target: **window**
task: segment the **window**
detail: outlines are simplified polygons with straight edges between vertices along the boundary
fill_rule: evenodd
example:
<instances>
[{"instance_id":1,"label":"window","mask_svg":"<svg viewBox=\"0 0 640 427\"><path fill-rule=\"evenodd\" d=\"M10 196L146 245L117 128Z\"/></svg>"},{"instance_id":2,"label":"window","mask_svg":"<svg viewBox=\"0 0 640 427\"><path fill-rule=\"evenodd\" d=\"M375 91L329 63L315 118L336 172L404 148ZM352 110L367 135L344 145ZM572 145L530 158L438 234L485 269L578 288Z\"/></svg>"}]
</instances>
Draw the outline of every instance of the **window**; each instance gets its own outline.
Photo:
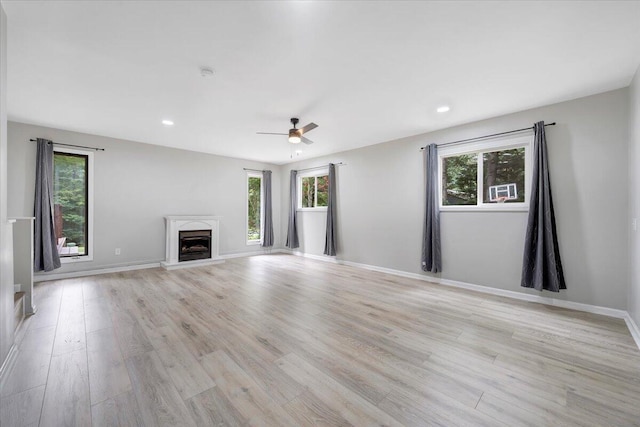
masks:
<instances>
[{"instance_id":1,"label":"window","mask_svg":"<svg viewBox=\"0 0 640 427\"><path fill-rule=\"evenodd\" d=\"M307 210L317 209L325 211L328 204L328 192L329 186L328 173L327 169L322 171L299 176L298 187L298 209Z\"/></svg>"},{"instance_id":2,"label":"window","mask_svg":"<svg viewBox=\"0 0 640 427\"><path fill-rule=\"evenodd\" d=\"M439 150L440 180L440 205L442 210L526 210L528 206L528 194L530 186L530 157L531 137L522 137L505 140L446 147Z\"/></svg>"},{"instance_id":3,"label":"window","mask_svg":"<svg viewBox=\"0 0 640 427\"><path fill-rule=\"evenodd\" d=\"M92 246L93 242L92 227L93 216L92 201L92 185L93 153L55 147L54 152L54 225L57 241L57 246L62 262L89 261L93 259Z\"/></svg>"},{"instance_id":4,"label":"window","mask_svg":"<svg viewBox=\"0 0 640 427\"><path fill-rule=\"evenodd\" d=\"M261 242L262 232L262 192L262 174L249 172L247 175L247 244L258 244Z\"/></svg>"}]
</instances>

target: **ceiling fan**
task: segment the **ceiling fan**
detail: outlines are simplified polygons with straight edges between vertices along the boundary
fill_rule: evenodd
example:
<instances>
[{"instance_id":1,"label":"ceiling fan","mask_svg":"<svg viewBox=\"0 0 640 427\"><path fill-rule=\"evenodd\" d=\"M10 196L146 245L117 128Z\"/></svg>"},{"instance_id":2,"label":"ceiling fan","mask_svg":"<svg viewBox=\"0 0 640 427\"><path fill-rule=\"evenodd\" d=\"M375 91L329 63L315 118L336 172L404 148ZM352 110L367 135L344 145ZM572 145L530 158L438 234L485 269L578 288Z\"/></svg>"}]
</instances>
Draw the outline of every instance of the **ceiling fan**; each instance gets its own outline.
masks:
<instances>
[{"instance_id":1,"label":"ceiling fan","mask_svg":"<svg viewBox=\"0 0 640 427\"><path fill-rule=\"evenodd\" d=\"M288 133L255 132L258 134L267 135L288 135L288 141L293 144L296 144L302 142L306 144L311 144L314 143L303 135L319 126L314 123L310 123L301 128L296 128L297 123L298 125L299 119L297 118L291 118L290 120L293 126Z\"/></svg>"}]
</instances>

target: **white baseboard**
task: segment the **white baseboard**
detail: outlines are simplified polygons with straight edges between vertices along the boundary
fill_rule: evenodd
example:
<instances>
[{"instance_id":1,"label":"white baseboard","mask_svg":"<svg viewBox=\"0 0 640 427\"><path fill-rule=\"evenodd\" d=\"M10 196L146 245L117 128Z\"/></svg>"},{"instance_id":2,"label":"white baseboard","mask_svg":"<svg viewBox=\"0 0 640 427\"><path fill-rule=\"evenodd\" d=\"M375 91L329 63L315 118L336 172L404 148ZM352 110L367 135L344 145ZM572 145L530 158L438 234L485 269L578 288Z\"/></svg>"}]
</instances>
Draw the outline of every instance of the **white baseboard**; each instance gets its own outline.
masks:
<instances>
[{"instance_id":1,"label":"white baseboard","mask_svg":"<svg viewBox=\"0 0 640 427\"><path fill-rule=\"evenodd\" d=\"M631 317L628 312L624 319L631 334L638 348L640 348L640 329L632 317Z\"/></svg>"},{"instance_id":2,"label":"white baseboard","mask_svg":"<svg viewBox=\"0 0 640 427\"><path fill-rule=\"evenodd\" d=\"M446 279L439 278L436 282L443 285L466 289L489 294L553 306L570 309L617 318L623 319L629 314L624 310L616 309L564 300L541 296L506 290L494 288Z\"/></svg>"},{"instance_id":3,"label":"white baseboard","mask_svg":"<svg viewBox=\"0 0 640 427\"><path fill-rule=\"evenodd\" d=\"M34 274L34 282L39 282L71 278L104 274L154 268L161 267L161 261L132 265L106 267L98 269L59 273ZM221 259L227 259L259 255L263 255L270 252L265 250L255 251L219 255ZM279 253L282 249L272 249L270 253Z\"/></svg>"},{"instance_id":4,"label":"white baseboard","mask_svg":"<svg viewBox=\"0 0 640 427\"><path fill-rule=\"evenodd\" d=\"M152 263L110 267L92 270L77 271L71 272L59 273L37 274L33 277L34 282L39 282L87 276L97 275L120 272L154 268L160 267L160 262L156 262Z\"/></svg>"},{"instance_id":5,"label":"white baseboard","mask_svg":"<svg viewBox=\"0 0 640 427\"><path fill-rule=\"evenodd\" d=\"M6 379L8 374L11 370L17 359L18 352L17 349L17 345L14 343L11 347L0 368L0 390L4 389L4 383Z\"/></svg>"},{"instance_id":6,"label":"white baseboard","mask_svg":"<svg viewBox=\"0 0 640 427\"><path fill-rule=\"evenodd\" d=\"M325 262L340 264L341 262L334 257L336 256L317 255L305 253L300 251L296 251L287 249L280 249L279 252L282 253L286 253L307 258Z\"/></svg>"},{"instance_id":7,"label":"white baseboard","mask_svg":"<svg viewBox=\"0 0 640 427\"><path fill-rule=\"evenodd\" d=\"M256 251L252 251L233 253L225 254L219 256L224 259L229 259L245 257L253 256L266 255L272 253L280 253L281 249L263 249Z\"/></svg>"},{"instance_id":8,"label":"white baseboard","mask_svg":"<svg viewBox=\"0 0 640 427\"><path fill-rule=\"evenodd\" d=\"M206 266L224 263L226 261L220 257L216 258L211 258L199 260L195 260L183 262L172 263L162 262L159 264L166 270L172 270L190 268L202 266Z\"/></svg>"}]
</instances>

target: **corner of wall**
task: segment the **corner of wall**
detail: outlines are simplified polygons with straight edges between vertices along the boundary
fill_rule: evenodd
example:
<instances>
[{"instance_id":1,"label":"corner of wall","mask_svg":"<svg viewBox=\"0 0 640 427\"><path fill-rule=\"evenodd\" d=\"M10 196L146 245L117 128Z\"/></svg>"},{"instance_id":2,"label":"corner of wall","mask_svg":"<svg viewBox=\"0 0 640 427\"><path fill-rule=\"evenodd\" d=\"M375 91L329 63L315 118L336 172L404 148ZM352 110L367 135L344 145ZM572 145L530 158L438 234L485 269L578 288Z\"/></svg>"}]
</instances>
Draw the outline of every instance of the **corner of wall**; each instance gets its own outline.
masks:
<instances>
[{"instance_id":1,"label":"corner of wall","mask_svg":"<svg viewBox=\"0 0 640 427\"><path fill-rule=\"evenodd\" d=\"M628 157L629 181L629 213L628 217L630 229L628 243L629 263L629 286L627 304L627 310L631 319L636 325L640 325L640 233L638 229L638 221L640 217L640 171L638 166L640 162L640 68L639 66L629 88L629 153Z\"/></svg>"},{"instance_id":2,"label":"corner of wall","mask_svg":"<svg viewBox=\"0 0 640 427\"><path fill-rule=\"evenodd\" d=\"M0 314L0 361L0 366L7 357L14 343L13 296L14 292L13 275L13 253L12 224L8 222L7 211L7 172L8 168L7 155L7 112L6 108L7 88L7 18L1 1L0 4Z\"/></svg>"}]
</instances>

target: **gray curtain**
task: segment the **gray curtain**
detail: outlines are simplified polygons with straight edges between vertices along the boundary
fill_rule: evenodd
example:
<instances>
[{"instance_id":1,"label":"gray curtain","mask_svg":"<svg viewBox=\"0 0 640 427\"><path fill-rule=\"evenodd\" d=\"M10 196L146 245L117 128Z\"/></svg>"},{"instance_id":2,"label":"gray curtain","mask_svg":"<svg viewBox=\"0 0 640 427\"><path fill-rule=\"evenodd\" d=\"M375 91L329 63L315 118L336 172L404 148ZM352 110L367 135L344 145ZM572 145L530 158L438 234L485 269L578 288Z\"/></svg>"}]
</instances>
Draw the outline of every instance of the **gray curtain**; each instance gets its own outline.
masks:
<instances>
[{"instance_id":1,"label":"gray curtain","mask_svg":"<svg viewBox=\"0 0 640 427\"><path fill-rule=\"evenodd\" d=\"M286 243L286 247L293 249L299 247L299 243L297 231L296 215L297 205L297 170L290 170L290 204L289 209L288 230Z\"/></svg>"},{"instance_id":2,"label":"gray curtain","mask_svg":"<svg viewBox=\"0 0 640 427\"><path fill-rule=\"evenodd\" d=\"M327 214L326 233L324 253L325 255L334 256L336 255L336 231L335 227L336 215L336 188L335 165L332 163L329 164L329 172L328 176L329 182L328 195Z\"/></svg>"},{"instance_id":3,"label":"gray curtain","mask_svg":"<svg viewBox=\"0 0 640 427\"><path fill-rule=\"evenodd\" d=\"M551 186L549 175L544 121L534 124L534 153L530 202L527 228L526 232L521 284L522 287L534 288L540 291L544 289L555 292L566 288L560 256L552 198Z\"/></svg>"},{"instance_id":4,"label":"gray curtain","mask_svg":"<svg viewBox=\"0 0 640 427\"><path fill-rule=\"evenodd\" d=\"M438 169L437 148L436 144L431 144L424 149L424 158L426 182L425 190L426 190L425 220L423 232L422 253L422 269L433 273L442 272L439 212L438 189Z\"/></svg>"},{"instance_id":5,"label":"gray curtain","mask_svg":"<svg viewBox=\"0 0 640 427\"><path fill-rule=\"evenodd\" d=\"M272 247L274 243L273 218L272 217L272 203L271 180L272 171L268 170L263 170L264 205L264 225L262 247Z\"/></svg>"},{"instance_id":6,"label":"gray curtain","mask_svg":"<svg viewBox=\"0 0 640 427\"><path fill-rule=\"evenodd\" d=\"M34 271L51 271L61 267L60 258L57 249L57 241L54 226L53 178L53 146L52 142L47 140L38 138L37 143L36 174L36 179L34 209L35 222L34 239Z\"/></svg>"}]
</instances>

